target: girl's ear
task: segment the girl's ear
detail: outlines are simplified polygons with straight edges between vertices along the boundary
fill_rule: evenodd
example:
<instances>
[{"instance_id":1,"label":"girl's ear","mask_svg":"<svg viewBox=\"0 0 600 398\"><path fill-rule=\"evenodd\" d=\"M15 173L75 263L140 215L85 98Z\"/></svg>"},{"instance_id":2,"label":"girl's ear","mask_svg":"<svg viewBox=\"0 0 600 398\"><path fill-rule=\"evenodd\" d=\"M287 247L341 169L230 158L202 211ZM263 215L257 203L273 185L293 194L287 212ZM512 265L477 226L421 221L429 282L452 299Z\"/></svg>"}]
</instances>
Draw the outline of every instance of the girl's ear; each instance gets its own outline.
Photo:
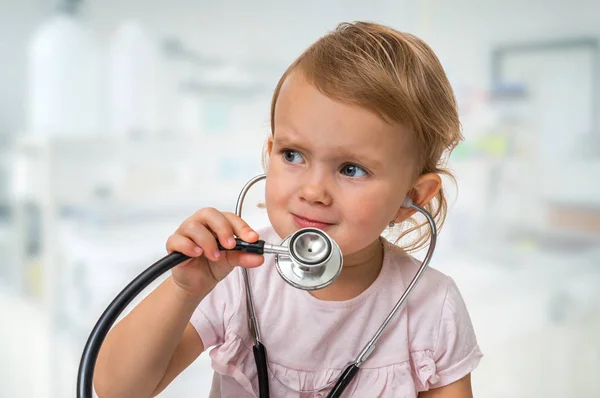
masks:
<instances>
[{"instance_id":1,"label":"girl's ear","mask_svg":"<svg viewBox=\"0 0 600 398\"><path fill-rule=\"evenodd\" d=\"M425 206L439 191L442 185L441 177L435 173L428 173L419 177L413 186L409 191L407 195L413 203L421 207ZM403 207L402 203L394 220L395 223L401 223L413 215L417 211L408 207Z\"/></svg>"}]
</instances>

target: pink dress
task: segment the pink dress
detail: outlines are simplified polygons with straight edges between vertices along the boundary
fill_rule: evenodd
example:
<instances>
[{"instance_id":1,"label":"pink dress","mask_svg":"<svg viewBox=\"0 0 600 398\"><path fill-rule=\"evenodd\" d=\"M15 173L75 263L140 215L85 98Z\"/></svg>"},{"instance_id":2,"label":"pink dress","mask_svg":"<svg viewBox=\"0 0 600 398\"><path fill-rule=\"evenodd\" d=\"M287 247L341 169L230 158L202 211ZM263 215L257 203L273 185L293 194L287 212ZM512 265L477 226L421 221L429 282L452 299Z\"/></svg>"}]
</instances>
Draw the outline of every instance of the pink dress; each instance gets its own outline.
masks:
<instances>
[{"instance_id":1,"label":"pink dress","mask_svg":"<svg viewBox=\"0 0 600 398\"><path fill-rule=\"evenodd\" d=\"M340 302L322 301L287 284L275 270L273 255L266 255L263 266L248 271L262 340L267 352L271 397L325 397L331 388L315 392L298 392L316 389L333 381L349 362L353 360L385 319L418 269L419 262L388 241L384 240L384 259L380 275L369 288L353 299ZM345 391L343 397L417 397L418 392L450 384L471 372L478 364L482 356L465 304L454 281L434 268L428 268L407 300L383 333L374 352L362 365L358 373ZM200 303L191 320L206 348L213 347L210 351L214 373L211 397L237 398L258 397L258 378L252 349L253 339L248 325L245 293L241 269L236 269ZM268 242L281 242L280 238L271 227L259 231L260 237Z\"/></svg>"}]
</instances>

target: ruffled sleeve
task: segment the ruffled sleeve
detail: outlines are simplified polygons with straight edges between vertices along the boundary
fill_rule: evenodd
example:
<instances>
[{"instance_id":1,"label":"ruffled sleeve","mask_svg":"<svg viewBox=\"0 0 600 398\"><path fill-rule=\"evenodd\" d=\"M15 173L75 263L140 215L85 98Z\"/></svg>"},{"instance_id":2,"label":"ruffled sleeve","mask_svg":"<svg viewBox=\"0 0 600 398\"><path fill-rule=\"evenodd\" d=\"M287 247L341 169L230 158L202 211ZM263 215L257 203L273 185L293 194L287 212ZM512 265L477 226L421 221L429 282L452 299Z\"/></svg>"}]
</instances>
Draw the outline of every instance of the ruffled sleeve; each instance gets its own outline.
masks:
<instances>
[{"instance_id":1,"label":"ruffled sleeve","mask_svg":"<svg viewBox=\"0 0 600 398\"><path fill-rule=\"evenodd\" d=\"M224 343L227 329L232 318L237 311L240 304L242 290L241 277L241 269L237 266L225 279L219 282L216 286L202 301L194 312L190 321L197 331L203 343L205 350L212 346Z\"/></svg>"},{"instance_id":2,"label":"ruffled sleeve","mask_svg":"<svg viewBox=\"0 0 600 398\"><path fill-rule=\"evenodd\" d=\"M432 388L438 388L452 383L462 378L474 370L483 356L478 345L473 326L464 301L454 281L450 277L440 317L437 339L433 350L425 350L411 353L411 359L418 383L421 390L428 390Z\"/></svg>"}]
</instances>

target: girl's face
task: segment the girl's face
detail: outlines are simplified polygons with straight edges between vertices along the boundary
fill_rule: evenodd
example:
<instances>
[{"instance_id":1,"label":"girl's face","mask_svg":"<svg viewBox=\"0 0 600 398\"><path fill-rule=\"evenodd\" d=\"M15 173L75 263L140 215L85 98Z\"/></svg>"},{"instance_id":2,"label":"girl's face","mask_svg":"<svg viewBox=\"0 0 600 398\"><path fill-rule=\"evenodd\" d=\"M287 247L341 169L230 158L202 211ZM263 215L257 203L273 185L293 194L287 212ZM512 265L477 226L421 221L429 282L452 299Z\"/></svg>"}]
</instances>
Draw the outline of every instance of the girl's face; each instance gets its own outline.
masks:
<instances>
[{"instance_id":1,"label":"girl's face","mask_svg":"<svg viewBox=\"0 0 600 398\"><path fill-rule=\"evenodd\" d=\"M337 242L345 256L375 247L379 237L390 221L396 219L405 195L411 187L411 158L408 154L407 133L402 127L388 123L375 114L362 108L333 100L323 94L306 80L301 73L293 73L284 82L276 103L274 119L274 135L268 142L269 163L266 182L266 205L269 218L275 230L283 238L301 228L311 226L324 230Z\"/></svg>"}]
</instances>

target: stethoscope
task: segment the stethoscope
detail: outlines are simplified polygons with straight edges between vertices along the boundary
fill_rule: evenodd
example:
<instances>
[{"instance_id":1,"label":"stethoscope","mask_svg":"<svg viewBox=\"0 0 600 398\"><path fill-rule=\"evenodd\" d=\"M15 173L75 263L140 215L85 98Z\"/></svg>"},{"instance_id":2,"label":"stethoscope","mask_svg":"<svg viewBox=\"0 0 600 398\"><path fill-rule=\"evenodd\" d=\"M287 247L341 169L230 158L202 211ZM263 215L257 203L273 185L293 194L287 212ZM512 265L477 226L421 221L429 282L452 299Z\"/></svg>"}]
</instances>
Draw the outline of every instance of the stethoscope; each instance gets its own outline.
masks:
<instances>
[{"instance_id":1,"label":"stethoscope","mask_svg":"<svg viewBox=\"0 0 600 398\"><path fill-rule=\"evenodd\" d=\"M261 240L251 243L236 239L236 246L232 249L226 249L219 245L220 250L237 250L261 254L275 254L276 269L282 278L293 287L304 290L322 289L334 282L341 272L343 261L340 247L324 231L313 228L303 228L286 237L279 246ZM86 342L79 365L77 385L77 398L92 398L93 390L93 373L100 348L111 327L132 300L151 283L167 271L190 257L174 251L150 266L124 288L109 305L98 320ZM327 398L339 398L357 373L360 367L374 351L378 340L419 280L429 263L435 248L437 237L437 230L434 219L426 210L407 199L402 206L414 209L424 215L431 227L431 241L424 260L404 292L382 324L352 362L348 363L338 377L326 385L313 390L301 390L297 392L316 392L334 385ZM248 320L254 342L253 351L257 369L260 398L269 398L268 364L266 350L262 342L249 281L248 269L242 268L248 311ZM244 199L250 187L260 180L265 179L267 175L261 174L248 181L241 190L236 205L236 213L240 218Z\"/></svg>"}]
</instances>

